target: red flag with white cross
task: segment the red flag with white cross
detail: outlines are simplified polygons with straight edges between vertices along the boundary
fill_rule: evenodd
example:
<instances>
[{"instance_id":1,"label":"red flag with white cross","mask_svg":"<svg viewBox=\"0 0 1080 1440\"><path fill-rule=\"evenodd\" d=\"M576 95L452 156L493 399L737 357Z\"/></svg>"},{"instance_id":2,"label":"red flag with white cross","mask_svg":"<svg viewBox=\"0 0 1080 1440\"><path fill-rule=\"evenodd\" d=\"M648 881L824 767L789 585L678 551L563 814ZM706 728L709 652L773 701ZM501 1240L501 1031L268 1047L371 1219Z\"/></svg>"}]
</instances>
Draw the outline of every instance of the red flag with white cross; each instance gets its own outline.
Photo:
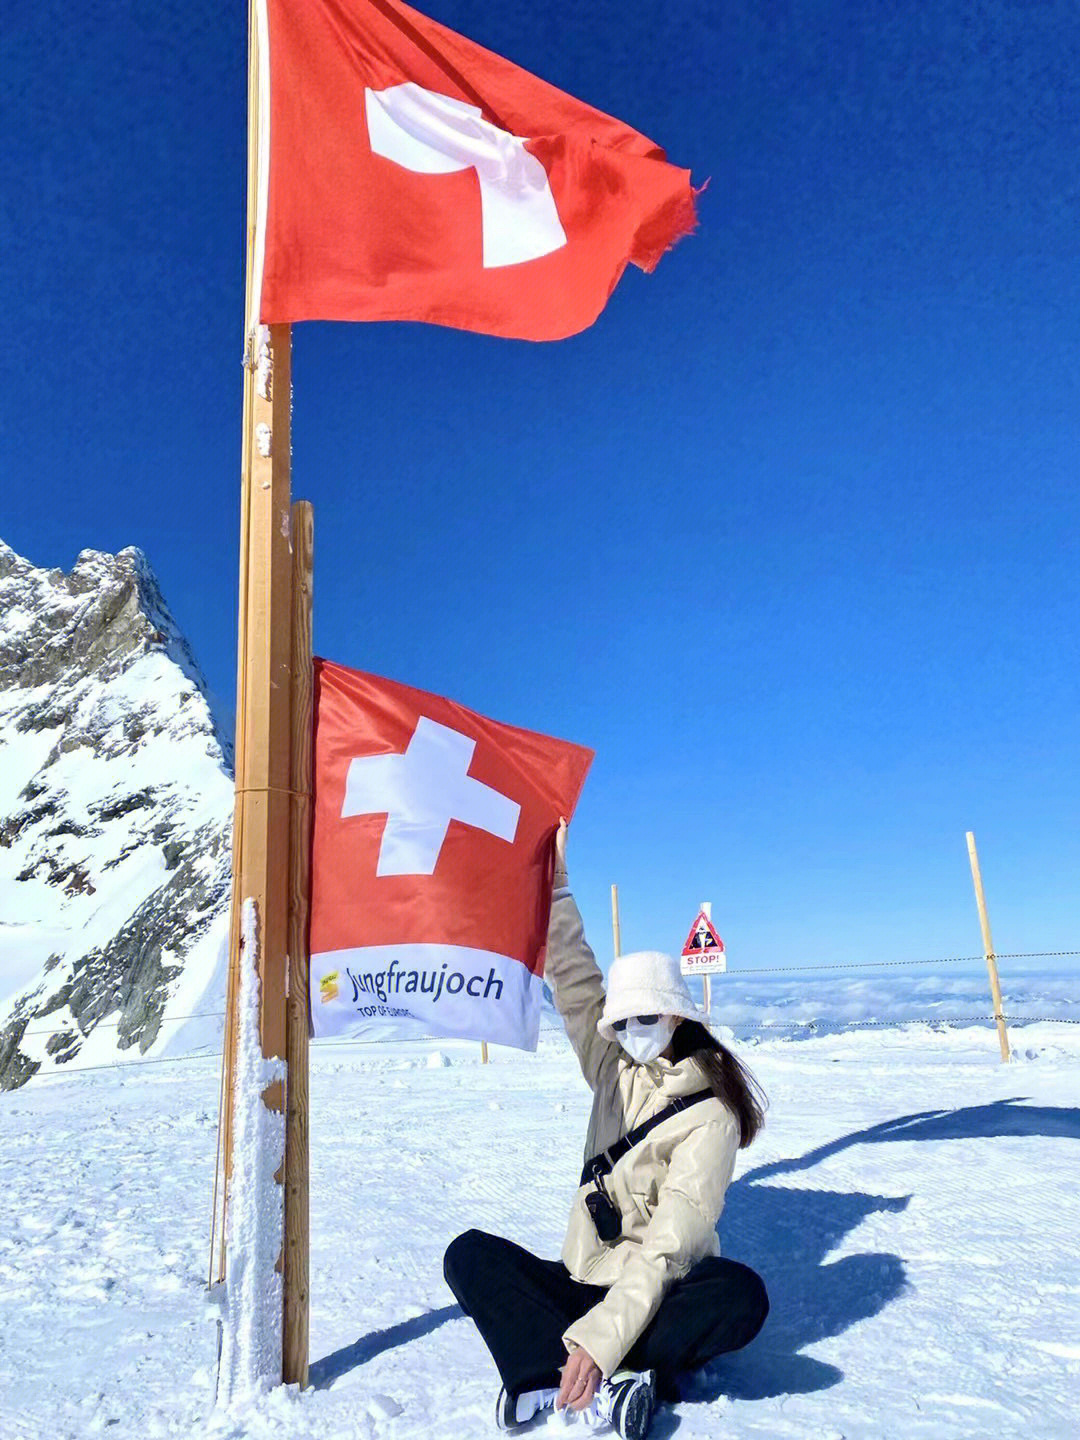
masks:
<instances>
[{"instance_id":1,"label":"red flag with white cross","mask_svg":"<svg viewBox=\"0 0 1080 1440\"><path fill-rule=\"evenodd\" d=\"M571 818L593 756L589 749L492 720L445 698L318 659L315 663L315 809L312 862L311 1003L315 1036L340 1034L388 1037L420 1033L468 1038L534 1049L538 1032L544 956L552 890L552 840L561 814Z\"/></svg>"},{"instance_id":2,"label":"red flag with white cross","mask_svg":"<svg viewBox=\"0 0 1080 1440\"><path fill-rule=\"evenodd\" d=\"M509 337L544 340L572 335L594 322L629 262L651 271L665 250L695 227L695 207L689 172L668 164L661 148L629 126L587 105L396 0L258 0L263 43L270 44L269 84L261 92L264 167L259 182L256 294L259 317L265 325L303 320L418 320Z\"/></svg>"}]
</instances>

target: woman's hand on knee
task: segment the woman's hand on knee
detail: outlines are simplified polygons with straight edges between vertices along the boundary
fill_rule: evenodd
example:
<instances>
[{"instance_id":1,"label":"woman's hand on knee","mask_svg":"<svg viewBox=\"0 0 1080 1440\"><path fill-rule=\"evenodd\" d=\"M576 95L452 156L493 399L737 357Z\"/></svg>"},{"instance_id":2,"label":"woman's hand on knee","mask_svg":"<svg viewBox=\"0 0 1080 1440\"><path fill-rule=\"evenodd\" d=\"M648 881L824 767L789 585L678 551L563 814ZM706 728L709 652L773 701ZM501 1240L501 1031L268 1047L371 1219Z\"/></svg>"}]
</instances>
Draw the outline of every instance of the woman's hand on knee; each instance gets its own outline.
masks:
<instances>
[{"instance_id":1,"label":"woman's hand on knee","mask_svg":"<svg viewBox=\"0 0 1080 1440\"><path fill-rule=\"evenodd\" d=\"M555 1405L556 1410L567 1408L576 1411L584 1410L590 1405L603 1378L601 1370L586 1350L578 1346L570 1355L562 1371L562 1379Z\"/></svg>"}]
</instances>

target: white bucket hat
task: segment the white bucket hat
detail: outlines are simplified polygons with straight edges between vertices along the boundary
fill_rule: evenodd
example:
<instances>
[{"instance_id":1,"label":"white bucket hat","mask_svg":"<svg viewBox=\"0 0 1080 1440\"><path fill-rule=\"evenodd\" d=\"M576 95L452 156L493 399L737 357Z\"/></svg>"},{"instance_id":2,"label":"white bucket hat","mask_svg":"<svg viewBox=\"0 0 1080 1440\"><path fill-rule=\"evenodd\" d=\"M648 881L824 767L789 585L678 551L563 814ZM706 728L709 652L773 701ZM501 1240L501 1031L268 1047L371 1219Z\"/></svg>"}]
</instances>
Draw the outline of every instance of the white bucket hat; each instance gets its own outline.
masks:
<instances>
[{"instance_id":1,"label":"white bucket hat","mask_svg":"<svg viewBox=\"0 0 1080 1440\"><path fill-rule=\"evenodd\" d=\"M615 1040L613 1022L643 1015L671 1015L688 1019L697 1019L700 1013L690 994L676 958L661 952L645 951L621 955L614 960L608 974L604 1009L597 1026L599 1034L607 1040Z\"/></svg>"}]
</instances>

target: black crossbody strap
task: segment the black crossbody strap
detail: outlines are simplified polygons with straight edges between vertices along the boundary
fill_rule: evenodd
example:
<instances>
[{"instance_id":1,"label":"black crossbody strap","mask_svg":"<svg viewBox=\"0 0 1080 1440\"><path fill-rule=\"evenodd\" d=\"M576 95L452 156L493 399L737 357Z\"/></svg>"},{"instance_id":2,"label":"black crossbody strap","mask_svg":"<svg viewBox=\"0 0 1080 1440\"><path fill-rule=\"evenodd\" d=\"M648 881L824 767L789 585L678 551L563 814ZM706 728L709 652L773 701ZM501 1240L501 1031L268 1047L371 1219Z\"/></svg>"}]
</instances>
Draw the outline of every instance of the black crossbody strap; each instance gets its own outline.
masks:
<instances>
[{"instance_id":1,"label":"black crossbody strap","mask_svg":"<svg viewBox=\"0 0 1080 1440\"><path fill-rule=\"evenodd\" d=\"M580 1184L586 1185L607 1174L623 1156L657 1126L693 1105L714 1097L714 1093L710 1088L679 1097L663 1110L632 1130L606 1150L600 1152L585 1163Z\"/></svg>"}]
</instances>

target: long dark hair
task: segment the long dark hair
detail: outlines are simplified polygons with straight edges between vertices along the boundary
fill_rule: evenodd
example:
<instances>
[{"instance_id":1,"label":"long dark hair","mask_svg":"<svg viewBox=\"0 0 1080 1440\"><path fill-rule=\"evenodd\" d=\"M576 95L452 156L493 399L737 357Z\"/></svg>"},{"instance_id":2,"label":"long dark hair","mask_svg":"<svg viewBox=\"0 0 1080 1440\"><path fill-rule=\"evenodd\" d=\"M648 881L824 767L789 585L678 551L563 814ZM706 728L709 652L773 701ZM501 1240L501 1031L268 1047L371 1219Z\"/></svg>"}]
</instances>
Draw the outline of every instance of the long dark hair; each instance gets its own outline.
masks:
<instances>
[{"instance_id":1,"label":"long dark hair","mask_svg":"<svg viewBox=\"0 0 1080 1440\"><path fill-rule=\"evenodd\" d=\"M684 1020L676 1027L671 1044L671 1058L676 1063L691 1056L705 1074L709 1087L720 1101L736 1116L740 1129L740 1149L749 1146L763 1125L767 1100L760 1086L750 1071L698 1021Z\"/></svg>"}]
</instances>

